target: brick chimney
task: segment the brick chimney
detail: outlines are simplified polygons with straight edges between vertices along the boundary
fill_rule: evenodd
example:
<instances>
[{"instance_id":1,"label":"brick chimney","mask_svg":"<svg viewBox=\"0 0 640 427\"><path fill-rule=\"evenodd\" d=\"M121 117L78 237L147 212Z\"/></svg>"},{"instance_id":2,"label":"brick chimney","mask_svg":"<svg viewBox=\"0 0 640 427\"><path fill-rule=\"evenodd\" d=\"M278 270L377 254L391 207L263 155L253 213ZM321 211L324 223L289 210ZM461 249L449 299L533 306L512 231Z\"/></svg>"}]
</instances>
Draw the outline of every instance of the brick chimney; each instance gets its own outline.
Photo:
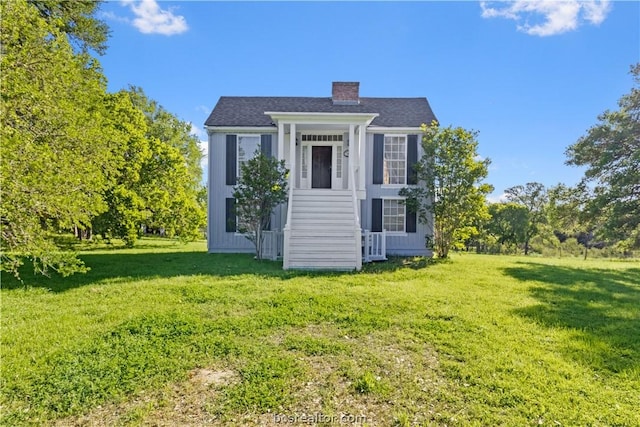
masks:
<instances>
[{"instance_id":1,"label":"brick chimney","mask_svg":"<svg viewBox=\"0 0 640 427\"><path fill-rule=\"evenodd\" d=\"M359 82L332 82L332 100L334 105L355 105L359 104Z\"/></svg>"}]
</instances>

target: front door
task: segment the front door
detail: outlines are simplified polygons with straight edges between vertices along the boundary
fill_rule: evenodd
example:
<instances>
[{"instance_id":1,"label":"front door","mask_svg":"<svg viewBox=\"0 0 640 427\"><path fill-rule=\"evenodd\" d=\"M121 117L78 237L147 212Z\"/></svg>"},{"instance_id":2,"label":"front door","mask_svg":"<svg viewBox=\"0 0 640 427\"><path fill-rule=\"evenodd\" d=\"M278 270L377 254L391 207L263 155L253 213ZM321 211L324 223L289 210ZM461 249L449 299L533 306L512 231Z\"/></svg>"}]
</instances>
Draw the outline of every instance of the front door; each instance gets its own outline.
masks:
<instances>
[{"instance_id":1,"label":"front door","mask_svg":"<svg viewBox=\"0 0 640 427\"><path fill-rule=\"evenodd\" d=\"M328 189L332 188L332 175L331 171L332 165L332 146L312 146L312 188L324 188Z\"/></svg>"}]
</instances>

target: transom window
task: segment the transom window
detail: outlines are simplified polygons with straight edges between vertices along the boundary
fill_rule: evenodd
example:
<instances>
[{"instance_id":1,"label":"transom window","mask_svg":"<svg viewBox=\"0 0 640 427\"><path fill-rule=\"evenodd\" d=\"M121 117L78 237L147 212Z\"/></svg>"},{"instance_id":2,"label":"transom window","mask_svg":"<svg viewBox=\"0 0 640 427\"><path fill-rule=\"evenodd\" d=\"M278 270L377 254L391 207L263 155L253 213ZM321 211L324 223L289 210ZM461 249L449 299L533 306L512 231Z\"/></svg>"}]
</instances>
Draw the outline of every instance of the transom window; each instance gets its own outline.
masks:
<instances>
[{"instance_id":1,"label":"transom window","mask_svg":"<svg viewBox=\"0 0 640 427\"><path fill-rule=\"evenodd\" d=\"M383 199L383 228L389 232L405 232L406 207L402 200L398 199Z\"/></svg>"},{"instance_id":2,"label":"transom window","mask_svg":"<svg viewBox=\"0 0 640 427\"><path fill-rule=\"evenodd\" d=\"M339 142L343 141L343 134L303 134L301 137L303 142Z\"/></svg>"},{"instance_id":3,"label":"transom window","mask_svg":"<svg viewBox=\"0 0 640 427\"><path fill-rule=\"evenodd\" d=\"M385 135L384 141L383 172L383 184L392 185L406 185L406 174L407 152L406 148L407 144L407 140L406 135Z\"/></svg>"},{"instance_id":4,"label":"transom window","mask_svg":"<svg viewBox=\"0 0 640 427\"><path fill-rule=\"evenodd\" d=\"M259 148L261 139L260 135L238 135L237 142L237 172L238 176L241 176L241 166L249 160L253 158L256 152Z\"/></svg>"}]
</instances>

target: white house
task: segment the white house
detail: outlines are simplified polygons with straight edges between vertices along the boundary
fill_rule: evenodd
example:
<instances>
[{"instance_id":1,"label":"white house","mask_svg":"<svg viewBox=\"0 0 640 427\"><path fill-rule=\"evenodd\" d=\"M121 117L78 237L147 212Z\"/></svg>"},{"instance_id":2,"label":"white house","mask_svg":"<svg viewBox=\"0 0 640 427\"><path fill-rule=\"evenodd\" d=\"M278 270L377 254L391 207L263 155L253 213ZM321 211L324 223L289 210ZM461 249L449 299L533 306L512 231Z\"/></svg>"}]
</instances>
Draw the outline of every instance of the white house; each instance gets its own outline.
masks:
<instances>
[{"instance_id":1,"label":"white house","mask_svg":"<svg viewBox=\"0 0 640 427\"><path fill-rule=\"evenodd\" d=\"M359 82L333 82L332 97L221 97L205 123L209 138L208 203L208 252L252 252L254 246L243 236L236 232L233 191L240 165L259 148L262 152L284 160L290 171L288 202L275 210L271 222L272 254L282 256L284 269L321 269L360 270L363 260L382 259L387 255L431 255L425 244L425 237L431 235L433 222L423 224L417 221L415 213L408 212L398 192L401 188L417 184L411 166L421 157L420 124L431 122L435 117L426 98L376 98L359 96Z\"/></svg>"}]
</instances>

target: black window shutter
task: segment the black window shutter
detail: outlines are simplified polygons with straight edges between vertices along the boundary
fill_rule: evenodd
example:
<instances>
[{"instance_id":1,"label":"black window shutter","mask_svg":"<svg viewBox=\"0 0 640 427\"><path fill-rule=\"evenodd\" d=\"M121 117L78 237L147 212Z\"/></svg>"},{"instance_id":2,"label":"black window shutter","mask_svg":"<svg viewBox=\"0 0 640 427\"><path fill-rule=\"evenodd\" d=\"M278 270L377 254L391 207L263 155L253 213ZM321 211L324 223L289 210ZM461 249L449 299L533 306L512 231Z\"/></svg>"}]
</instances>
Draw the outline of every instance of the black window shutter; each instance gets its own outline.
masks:
<instances>
[{"instance_id":1,"label":"black window shutter","mask_svg":"<svg viewBox=\"0 0 640 427\"><path fill-rule=\"evenodd\" d=\"M384 144L384 134L374 134L373 155L373 184L383 184L383 166Z\"/></svg>"},{"instance_id":2,"label":"black window shutter","mask_svg":"<svg viewBox=\"0 0 640 427\"><path fill-rule=\"evenodd\" d=\"M236 232L237 230L236 220L235 203L235 198L225 198L225 212L226 226L225 228L226 232Z\"/></svg>"},{"instance_id":3,"label":"black window shutter","mask_svg":"<svg viewBox=\"0 0 640 427\"><path fill-rule=\"evenodd\" d=\"M382 214L383 208L382 199L372 199L371 228L371 232L382 232Z\"/></svg>"},{"instance_id":4,"label":"black window shutter","mask_svg":"<svg viewBox=\"0 0 640 427\"><path fill-rule=\"evenodd\" d=\"M272 135L270 134L264 134L262 135L261 136L261 142L260 146L261 150L261 153L267 157L271 157L272 155Z\"/></svg>"},{"instance_id":5,"label":"black window shutter","mask_svg":"<svg viewBox=\"0 0 640 427\"><path fill-rule=\"evenodd\" d=\"M416 233L417 225L417 214L414 212L410 212L407 208L406 215L406 222L405 231L408 233Z\"/></svg>"},{"instance_id":6,"label":"black window shutter","mask_svg":"<svg viewBox=\"0 0 640 427\"><path fill-rule=\"evenodd\" d=\"M417 184L417 177L416 173L415 166L418 161L418 152L417 147L418 135L408 135L407 140L407 178L406 182L410 185L414 185Z\"/></svg>"},{"instance_id":7,"label":"black window shutter","mask_svg":"<svg viewBox=\"0 0 640 427\"><path fill-rule=\"evenodd\" d=\"M226 185L235 185L237 177L237 135L228 134L226 137Z\"/></svg>"},{"instance_id":8,"label":"black window shutter","mask_svg":"<svg viewBox=\"0 0 640 427\"><path fill-rule=\"evenodd\" d=\"M264 231L271 231L271 218L269 218L269 220L266 225L264 229Z\"/></svg>"}]
</instances>

